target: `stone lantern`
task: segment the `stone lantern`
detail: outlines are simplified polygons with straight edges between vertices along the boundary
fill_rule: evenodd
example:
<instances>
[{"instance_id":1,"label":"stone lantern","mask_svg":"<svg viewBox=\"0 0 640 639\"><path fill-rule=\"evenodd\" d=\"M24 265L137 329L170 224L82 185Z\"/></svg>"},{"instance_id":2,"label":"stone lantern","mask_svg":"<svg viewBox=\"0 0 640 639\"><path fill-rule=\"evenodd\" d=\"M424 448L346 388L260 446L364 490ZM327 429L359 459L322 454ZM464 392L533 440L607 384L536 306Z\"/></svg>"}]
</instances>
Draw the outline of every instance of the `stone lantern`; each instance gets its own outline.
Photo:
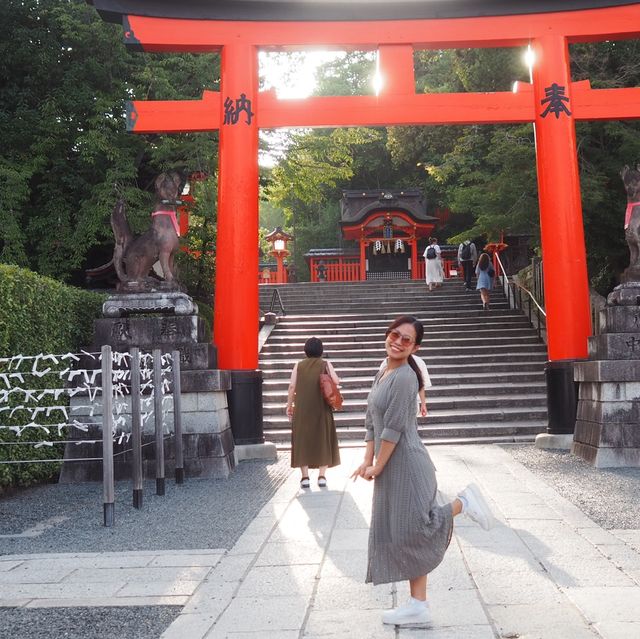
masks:
<instances>
[{"instance_id":1,"label":"stone lantern","mask_svg":"<svg viewBox=\"0 0 640 639\"><path fill-rule=\"evenodd\" d=\"M268 254L276 258L277 267L275 283L283 284L287 282L287 274L284 265L284 259L290 255L290 252L287 245L289 241L293 240L293 236L283 231L281 227L275 227L277 228L264 238L270 243L272 247Z\"/></svg>"}]
</instances>

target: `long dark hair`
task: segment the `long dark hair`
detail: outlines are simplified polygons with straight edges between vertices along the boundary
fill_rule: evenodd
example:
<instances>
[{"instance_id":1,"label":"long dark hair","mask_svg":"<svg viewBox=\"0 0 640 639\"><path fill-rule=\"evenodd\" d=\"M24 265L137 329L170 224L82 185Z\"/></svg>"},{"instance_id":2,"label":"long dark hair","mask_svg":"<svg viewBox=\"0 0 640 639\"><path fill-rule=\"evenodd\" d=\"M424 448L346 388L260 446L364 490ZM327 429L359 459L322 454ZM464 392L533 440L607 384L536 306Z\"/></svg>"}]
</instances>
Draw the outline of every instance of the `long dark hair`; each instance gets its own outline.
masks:
<instances>
[{"instance_id":1,"label":"long dark hair","mask_svg":"<svg viewBox=\"0 0 640 639\"><path fill-rule=\"evenodd\" d=\"M385 336L386 338L396 328L404 324L409 324L413 326L416 333L415 345L419 346L422 342L424 331L423 324L418 319L413 316L408 315L404 315L399 317L390 324L386 331ZM418 380L419 390L424 389L424 380L422 379L422 375L413 355L412 353L408 359L408 363L416 375Z\"/></svg>"},{"instance_id":2,"label":"long dark hair","mask_svg":"<svg viewBox=\"0 0 640 639\"><path fill-rule=\"evenodd\" d=\"M488 254L486 253L482 253L478 261L478 266L482 271L487 270L490 264L490 259Z\"/></svg>"}]
</instances>

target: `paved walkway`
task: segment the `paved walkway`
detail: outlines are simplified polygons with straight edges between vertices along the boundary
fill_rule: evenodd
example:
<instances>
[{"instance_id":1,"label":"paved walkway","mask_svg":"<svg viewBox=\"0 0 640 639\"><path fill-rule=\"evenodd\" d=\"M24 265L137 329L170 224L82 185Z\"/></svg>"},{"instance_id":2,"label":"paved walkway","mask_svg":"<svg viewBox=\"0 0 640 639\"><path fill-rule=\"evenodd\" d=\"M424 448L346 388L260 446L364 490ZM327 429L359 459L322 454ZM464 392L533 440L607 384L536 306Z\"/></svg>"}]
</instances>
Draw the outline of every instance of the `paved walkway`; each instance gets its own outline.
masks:
<instances>
[{"instance_id":1,"label":"paved walkway","mask_svg":"<svg viewBox=\"0 0 640 639\"><path fill-rule=\"evenodd\" d=\"M427 637L433 639L537 638L544 639L637 639L640 635L640 531L605 531L497 446L449 446L431 448L443 493L453 495L470 480L478 483L487 495L501 525L486 533L464 518L457 518L454 539L443 564L431 575L429 591L434 622L430 630L399 630L381 625L380 612L407 598L406 583L375 587L363 583L372 484L363 481L351 482L347 476L361 460L362 450L343 450L343 466L328 473L330 488L299 492L297 474L293 474L254 520L230 551L219 550L48 555L0 556L0 605L28 606L182 605L184 610L163 635L163 639L283 639Z\"/></svg>"}]
</instances>

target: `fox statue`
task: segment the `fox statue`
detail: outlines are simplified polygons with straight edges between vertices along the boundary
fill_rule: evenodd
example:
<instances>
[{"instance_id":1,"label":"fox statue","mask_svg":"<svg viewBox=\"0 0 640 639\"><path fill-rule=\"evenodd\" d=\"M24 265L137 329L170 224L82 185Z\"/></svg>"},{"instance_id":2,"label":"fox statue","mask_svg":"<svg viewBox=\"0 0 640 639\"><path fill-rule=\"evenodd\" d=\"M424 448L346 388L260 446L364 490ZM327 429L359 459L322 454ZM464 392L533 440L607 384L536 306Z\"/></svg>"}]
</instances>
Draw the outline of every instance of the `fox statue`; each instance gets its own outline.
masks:
<instances>
[{"instance_id":1,"label":"fox statue","mask_svg":"<svg viewBox=\"0 0 640 639\"><path fill-rule=\"evenodd\" d=\"M620 174L624 183L627 196L627 205L625 217L625 238L630 250L630 264L628 269L624 273L622 277L622 282L632 280L637 281L640 273L640 164L635 169L625 165Z\"/></svg>"},{"instance_id":2,"label":"fox statue","mask_svg":"<svg viewBox=\"0 0 640 639\"><path fill-rule=\"evenodd\" d=\"M178 199L183 186L183 180L177 172L161 173L155 180L156 203L150 228L140 236L134 237L126 217L124 201L118 201L111 215L111 224L115 238L113 262L120 284L120 290L141 291L158 287L164 289L181 289L176 277L174 262L174 256L179 247L179 237L180 233L176 215L176 208L179 203ZM165 284L158 286L148 275L156 261L160 262Z\"/></svg>"}]
</instances>

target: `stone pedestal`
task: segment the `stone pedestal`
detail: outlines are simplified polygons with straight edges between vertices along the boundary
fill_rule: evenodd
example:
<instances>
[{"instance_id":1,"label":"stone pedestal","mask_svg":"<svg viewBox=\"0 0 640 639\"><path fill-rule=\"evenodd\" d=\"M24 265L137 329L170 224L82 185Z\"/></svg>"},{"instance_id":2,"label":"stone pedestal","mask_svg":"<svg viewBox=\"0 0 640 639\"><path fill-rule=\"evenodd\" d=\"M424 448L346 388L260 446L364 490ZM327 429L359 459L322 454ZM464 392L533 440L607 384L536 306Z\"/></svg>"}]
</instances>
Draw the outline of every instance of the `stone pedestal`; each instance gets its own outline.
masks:
<instances>
[{"instance_id":1,"label":"stone pedestal","mask_svg":"<svg viewBox=\"0 0 640 639\"><path fill-rule=\"evenodd\" d=\"M640 307L628 305L606 306L599 313L598 322L599 334L589 338L589 361L574 364L575 380L580 383L577 415L572 452L598 467L609 467L640 466Z\"/></svg>"},{"instance_id":2,"label":"stone pedestal","mask_svg":"<svg viewBox=\"0 0 640 639\"><path fill-rule=\"evenodd\" d=\"M95 334L91 350L98 351L102 345L109 345L116 351L127 351L134 346L146 351L158 348L163 352L180 351L181 391L184 467L186 477L204 477L227 478L235 467L234 438L231 429L227 396L232 384L230 372L217 369L217 352L215 346L207 342L204 322L194 313L198 310L191 298L181 293L113 295L103 306L104 317L95 321ZM85 407L91 404L87 396L77 395L72 398L72 415L81 421L90 424L89 431L82 437L88 440L101 439L101 401L96 402L93 410ZM102 476L101 464L97 462L70 462L62 468L60 482L100 480ZM154 478L154 424L152 416L143 426L143 467L146 478ZM116 479L127 479L131 472L131 452L124 452L131 448L130 443L116 443L114 445ZM66 446L65 459L101 457L101 444L70 445ZM174 465L174 439L170 438L165 441L165 470L167 479L172 477ZM124 432L130 432L131 424L130 398L126 397L126 406L121 414L125 417ZM173 414L170 410L165 419L169 431L173 431ZM88 359L81 365L87 368Z\"/></svg>"}]
</instances>

